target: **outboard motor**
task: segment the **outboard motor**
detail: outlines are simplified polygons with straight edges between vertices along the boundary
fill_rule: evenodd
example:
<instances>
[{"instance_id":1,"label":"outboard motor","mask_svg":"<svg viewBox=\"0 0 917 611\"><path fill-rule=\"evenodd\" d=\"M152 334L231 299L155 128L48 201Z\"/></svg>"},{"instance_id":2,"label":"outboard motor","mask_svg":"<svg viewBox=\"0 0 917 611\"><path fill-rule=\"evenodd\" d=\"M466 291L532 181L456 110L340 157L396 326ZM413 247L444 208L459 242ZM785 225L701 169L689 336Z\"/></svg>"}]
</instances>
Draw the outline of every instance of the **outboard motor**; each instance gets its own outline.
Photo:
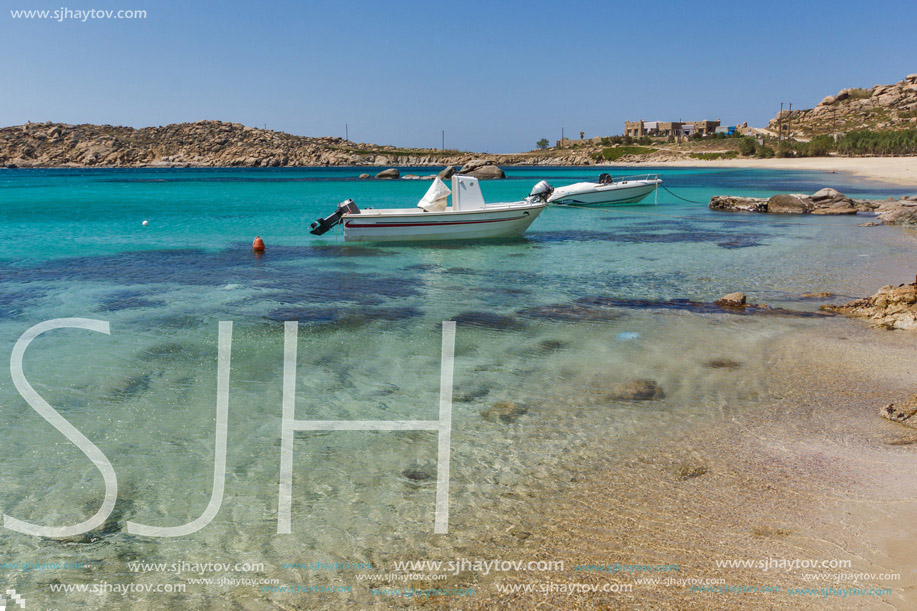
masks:
<instances>
[{"instance_id":1,"label":"outboard motor","mask_svg":"<svg viewBox=\"0 0 917 611\"><path fill-rule=\"evenodd\" d=\"M532 202L546 202L549 197L553 193L554 189L547 181L542 180L535 185L527 199Z\"/></svg>"},{"instance_id":2,"label":"outboard motor","mask_svg":"<svg viewBox=\"0 0 917 611\"><path fill-rule=\"evenodd\" d=\"M335 212L324 218L320 218L313 222L310 227L310 233L314 235L322 235L341 222L343 214L359 214L360 210L351 198L339 204Z\"/></svg>"}]
</instances>

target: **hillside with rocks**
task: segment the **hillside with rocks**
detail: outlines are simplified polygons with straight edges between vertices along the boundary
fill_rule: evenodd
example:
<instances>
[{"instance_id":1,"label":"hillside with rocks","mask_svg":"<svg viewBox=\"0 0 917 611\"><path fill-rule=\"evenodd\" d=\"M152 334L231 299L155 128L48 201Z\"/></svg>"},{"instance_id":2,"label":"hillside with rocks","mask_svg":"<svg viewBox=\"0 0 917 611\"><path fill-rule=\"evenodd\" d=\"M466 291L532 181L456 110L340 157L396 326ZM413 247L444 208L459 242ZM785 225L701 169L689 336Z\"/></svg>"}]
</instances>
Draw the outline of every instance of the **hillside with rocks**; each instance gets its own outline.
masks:
<instances>
[{"instance_id":1,"label":"hillside with rocks","mask_svg":"<svg viewBox=\"0 0 917 611\"><path fill-rule=\"evenodd\" d=\"M862 129L885 130L899 130L917 127L917 73L908 75L903 81L888 85L876 85L870 88L853 88L843 89L835 95L826 96L815 108L789 111L785 110L769 122L768 129L777 134L782 123L784 131L788 128L791 136L804 138L822 134L843 133Z\"/></svg>"},{"instance_id":2,"label":"hillside with rocks","mask_svg":"<svg viewBox=\"0 0 917 611\"><path fill-rule=\"evenodd\" d=\"M305 166L412 166L463 165L471 161L484 158L500 164L523 163L527 164L578 165L591 163L586 155L568 151L523 153L516 155L480 155L466 152L431 149L407 149L381 145L361 144L335 137L308 137L225 122L205 121L136 129L131 127L87 124L36 123L0 129L0 167L17 168L40 167L272 167Z\"/></svg>"}]
</instances>

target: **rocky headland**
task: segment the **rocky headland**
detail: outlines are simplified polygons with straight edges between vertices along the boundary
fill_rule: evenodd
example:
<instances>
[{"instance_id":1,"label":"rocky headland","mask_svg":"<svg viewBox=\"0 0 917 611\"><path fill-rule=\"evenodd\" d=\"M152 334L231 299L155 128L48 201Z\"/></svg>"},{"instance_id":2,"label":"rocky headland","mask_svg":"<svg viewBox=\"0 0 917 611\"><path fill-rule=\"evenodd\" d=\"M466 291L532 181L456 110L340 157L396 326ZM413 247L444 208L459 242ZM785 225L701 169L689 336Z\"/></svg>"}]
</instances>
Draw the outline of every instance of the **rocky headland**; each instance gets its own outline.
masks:
<instances>
[{"instance_id":1,"label":"rocky headland","mask_svg":"<svg viewBox=\"0 0 917 611\"><path fill-rule=\"evenodd\" d=\"M483 178L494 178L499 174L497 165L525 164L530 165L588 165L594 162L586 153L574 151L543 151L506 155L484 155L467 152L432 149L410 149L354 142L337 137L307 137L220 121L204 121L140 128L106 125L47 123L33 123L0 129L0 167L17 168L44 167L286 167L309 166L465 166L470 163L478 164L467 172Z\"/></svg>"},{"instance_id":2,"label":"rocky headland","mask_svg":"<svg viewBox=\"0 0 917 611\"><path fill-rule=\"evenodd\" d=\"M851 215L859 213L871 213L884 225L917 226L917 195L904 196L899 199L874 200L870 199L853 199L832 188L824 188L812 194L777 194L767 198L762 198L735 196L715 196L710 199L709 209L719 211L764 213L781 214Z\"/></svg>"},{"instance_id":3,"label":"rocky headland","mask_svg":"<svg viewBox=\"0 0 917 611\"><path fill-rule=\"evenodd\" d=\"M787 127L792 135L802 137L861 129L893 130L917 127L917 72L896 83L885 85L875 85L869 88L846 88L833 95L828 95L812 109L785 110L769 123L768 129L777 132L781 125Z\"/></svg>"}]
</instances>

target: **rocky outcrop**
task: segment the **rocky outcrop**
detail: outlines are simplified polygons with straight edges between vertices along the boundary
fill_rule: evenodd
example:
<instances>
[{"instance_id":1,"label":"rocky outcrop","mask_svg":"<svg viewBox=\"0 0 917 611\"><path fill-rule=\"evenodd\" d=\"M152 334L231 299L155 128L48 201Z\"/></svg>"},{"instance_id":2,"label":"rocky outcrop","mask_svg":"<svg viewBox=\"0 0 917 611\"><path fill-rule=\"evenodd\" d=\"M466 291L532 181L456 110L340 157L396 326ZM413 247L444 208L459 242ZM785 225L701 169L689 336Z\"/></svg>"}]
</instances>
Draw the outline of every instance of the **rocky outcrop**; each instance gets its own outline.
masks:
<instances>
[{"instance_id":1,"label":"rocky outcrop","mask_svg":"<svg viewBox=\"0 0 917 611\"><path fill-rule=\"evenodd\" d=\"M745 308L747 305L747 298L745 294L740 292L734 292L723 296L714 303L720 307L735 308Z\"/></svg>"},{"instance_id":2,"label":"rocky outcrop","mask_svg":"<svg viewBox=\"0 0 917 611\"><path fill-rule=\"evenodd\" d=\"M853 199L832 188L824 188L811 195L799 194L780 194L767 198L760 198L733 196L715 196L711 198L709 205L710 210L787 214L845 215L861 213L874 213L883 225L917 226L917 195L903 197L899 199L876 200L862 199Z\"/></svg>"},{"instance_id":3,"label":"rocky outcrop","mask_svg":"<svg viewBox=\"0 0 917 611\"><path fill-rule=\"evenodd\" d=\"M897 286L885 286L874 295L870 297L856 300L840 306L828 305L821 306L822 310L859 318L865 318L878 328L893 329L917 330L917 283Z\"/></svg>"},{"instance_id":4,"label":"rocky outcrop","mask_svg":"<svg viewBox=\"0 0 917 611\"><path fill-rule=\"evenodd\" d=\"M456 173L456 169L454 166L450 165L441 170L437 175L441 180L446 181L452 178L452 176Z\"/></svg>"},{"instance_id":5,"label":"rocky outcrop","mask_svg":"<svg viewBox=\"0 0 917 611\"><path fill-rule=\"evenodd\" d=\"M764 198L760 198L736 196L724 196L718 195L711 198L709 205L710 210L723 211L762 212L767 212L767 204L768 200Z\"/></svg>"},{"instance_id":6,"label":"rocky outcrop","mask_svg":"<svg viewBox=\"0 0 917 611\"><path fill-rule=\"evenodd\" d=\"M398 179L400 176L400 171L394 168L390 168L382 171L376 174L375 179Z\"/></svg>"},{"instance_id":7,"label":"rocky outcrop","mask_svg":"<svg viewBox=\"0 0 917 611\"><path fill-rule=\"evenodd\" d=\"M849 88L823 98L820 103L811 109L785 110L769 123L768 129L777 132L780 123L789 127L793 136L809 137L814 135L865 129L893 130L917 127L917 75L910 74L904 80L888 85L875 85L870 88Z\"/></svg>"},{"instance_id":8,"label":"rocky outcrop","mask_svg":"<svg viewBox=\"0 0 917 611\"><path fill-rule=\"evenodd\" d=\"M877 216L883 224L910 227L917 227L917 195L896 200L892 199L886 200L882 200L876 210Z\"/></svg>"},{"instance_id":9,"label":"rocky outcrop","mask_svg":"<svg viewBox=\"0 0 917 611\"><path fill-rule=\"evenodd\" d=\"M460 174L473 176L480 179L501 179L505 178L505 174L502 169L498 167L493 159L475 159L465 164L458 172Z\"/></svg>"},{"instance_id":10,"label":"rocky outcrop","mask_svg":"<svg viewBox=\"0 0 917 611\"><path fill-rule=\"evenodd\" d=\"M779 214L803 214L812 211L813 207L812 203L796 195L782 194L777 194L768 199L766 207L767 212Z\"/></svg>"}]
</instances>

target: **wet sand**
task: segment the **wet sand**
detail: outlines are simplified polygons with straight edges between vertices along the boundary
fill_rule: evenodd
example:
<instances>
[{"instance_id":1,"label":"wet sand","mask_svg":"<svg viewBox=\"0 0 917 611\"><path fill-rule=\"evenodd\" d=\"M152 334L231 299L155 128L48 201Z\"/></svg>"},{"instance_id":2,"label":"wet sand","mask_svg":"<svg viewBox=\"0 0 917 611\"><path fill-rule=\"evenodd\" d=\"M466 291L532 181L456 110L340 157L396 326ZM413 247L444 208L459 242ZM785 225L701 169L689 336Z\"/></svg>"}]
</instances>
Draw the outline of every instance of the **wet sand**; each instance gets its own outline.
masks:
<instances>
[{"instance_id":1,"label":"wet sand","mask_svg":"<svg viewBox=\"0 0 917 611\"><path fill-rule=\"evenodd\" d=\"M782 390L771 404L755 412L742 412L715 425L669 437L622 462L613 456L574 468L565 492L522 519L506 517L505 532L532 534L508 545L509 536L482 543L477 556L509 559L564 560L564 570L547 573L505 573L497 576L463 575L437 587L476 587L477 597L424 602L428 606L468 609L510 608L543 609L911 609L917 607L917 551L911 543L913 517L917 516L916 431L878 418L878 407L912 394L917 385L915 336L902 332L877 332L859 321L835 319L826 327L782 338L763 362L749 365L768 376L774 388ZM497 585L546 583L633 584L633 592L570 594L558 592L500 593ZM637 578L722 579L727 586L780 588L780 592L691 592L689 586L638 583ZM720 568L716 561L765 559L850 562L847 568ZM678 572L627 575L574 570L577 564L679 565ZM892 588L890 596L789 595L788 588L851 589ZM900 574L900 579L851 577L853 573Z\"/></svg>"}]
</instances>

